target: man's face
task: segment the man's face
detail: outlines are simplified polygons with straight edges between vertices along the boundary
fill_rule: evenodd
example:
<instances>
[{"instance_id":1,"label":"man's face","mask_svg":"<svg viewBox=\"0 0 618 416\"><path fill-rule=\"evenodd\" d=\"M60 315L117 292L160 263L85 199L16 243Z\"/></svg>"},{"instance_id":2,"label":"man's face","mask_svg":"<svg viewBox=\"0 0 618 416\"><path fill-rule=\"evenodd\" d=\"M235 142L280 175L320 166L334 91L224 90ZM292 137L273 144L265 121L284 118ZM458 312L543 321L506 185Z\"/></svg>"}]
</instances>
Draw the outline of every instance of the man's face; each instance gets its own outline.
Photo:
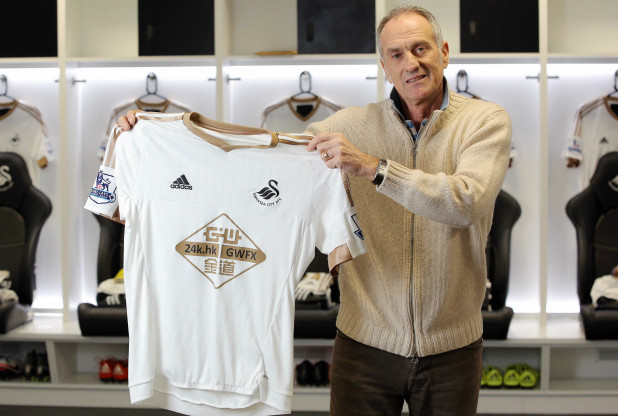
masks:
<instances>
[{"instance_id":1,"label":"man's face","mask_svg":"<svg viewBox=\"0 0 618 416\"><path fill-rule=\"evenodd\" d=\"M423 16L412 13L405 13L389 21L385 26L380 37L380 45L382 52L381 62L386 74L388 81L392 83L403 100L409 105L414 106L425 103L433 103L442 93L443 72L449 61L449 48L445 41L442 46L436 43L430 23Z\"/></svg>"}]
</instances>

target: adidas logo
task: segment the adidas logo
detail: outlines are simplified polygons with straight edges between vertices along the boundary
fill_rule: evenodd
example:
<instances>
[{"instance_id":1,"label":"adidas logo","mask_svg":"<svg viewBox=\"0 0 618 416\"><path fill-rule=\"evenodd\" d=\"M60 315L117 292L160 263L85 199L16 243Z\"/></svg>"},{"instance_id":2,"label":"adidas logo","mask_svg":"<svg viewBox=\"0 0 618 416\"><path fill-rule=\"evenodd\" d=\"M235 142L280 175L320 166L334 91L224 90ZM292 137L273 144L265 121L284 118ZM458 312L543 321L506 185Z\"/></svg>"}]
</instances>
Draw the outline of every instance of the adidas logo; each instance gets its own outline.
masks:
<instances>
[{"instance_id":1,"label":"adidas logo","mask_svg":"<svg viewBox=\"0 0 618 416\"><path fill-rule=\"evenodd\" d=\"M169 188L177 189L181 189L192 190L192 186L189 183L185 175L183 174L169 186L171 187Z\"/></svg>"},{"instance_id":2,"label":"adidas logo","mask_svg":"<svg viewBox=\"0 0 618 416\"><path fill-rule=\"evenodd\" d=\"M607 144L609 143L606 137L603 137L600 142L602 144Z\"/></svg>"}]
</instances>

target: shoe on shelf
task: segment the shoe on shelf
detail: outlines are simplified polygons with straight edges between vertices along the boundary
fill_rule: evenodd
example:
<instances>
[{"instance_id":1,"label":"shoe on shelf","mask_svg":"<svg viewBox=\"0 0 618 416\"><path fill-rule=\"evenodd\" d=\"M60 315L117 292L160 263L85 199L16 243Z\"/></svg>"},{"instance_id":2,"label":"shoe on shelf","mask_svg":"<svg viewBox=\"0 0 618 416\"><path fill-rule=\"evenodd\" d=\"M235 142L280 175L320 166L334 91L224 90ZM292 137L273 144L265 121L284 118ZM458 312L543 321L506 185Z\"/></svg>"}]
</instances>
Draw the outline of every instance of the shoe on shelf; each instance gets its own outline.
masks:
<instances>
[{"instance_id":1,"label":"shoe on shelf","mask_svg":"<svg viewBox=\"0 0 618 416\"><path fill-rule=\"evenodd\" d=\"M36 376L39 381L50 381L50 374L48 360L46 351L37 353L37 359Z\"/></svg>"},{"instance_id":2,"label":"shoe on shelf","mask_svg":"<svg viewBox=\"0 0 618 416\"><path fill-rule=\"evenodd\" d=\"M502 373L500 369L494 366L487 366L486 382L486 386L492 388L498 388L503 386L503 377Z\"/></svg>"},{"instance_id":3,"label":"shoe on shelf","mask_svg":"<svg viewBox=\"0 0 618 416\"><path fill-rule=\"evenodd\" d=\"M37 374L36 374L38 362L37 359L37 354L36 350L32 350L26 354L26 357L24 362L24 366L22 374L25 380L30 381L37 381Z\"/></svg>"},{"instance_id":4,"label":"shoe on shelf","mask_svg":"<svg viewBox=\"0 0 618 416\"><path fill-rule=\"evenodd\" d=\"M99 379L104 382L111 381L113 377L113 369L116 361L114 357L110 357L103 359L98 359L99 365Z\"/></svg>"},{"instance_id":5,"label":"shoe on shelf","mask_svg":"<svg viewBox=\"0 0 618 416\"><path fill-rule=\"evenodd\" d=\"M524 371L524 366L521 364L512 364L514 365L509 365L506 369L504 374L503 381L505 387L514 388L518 388L520 385L520 380L523 369Z\"/></svg>"},{"instance_id":6,"label":"shoe on shelf","mask_svg":"<svg viewBox=\"0 0 618 416\"><path fill-rule=\"evenodd\" d=\"M531 389L537 386L539 379L540 374L536 369L526 364L523 365L524 368L520 376L520 388Z\"/></svg>"},{"instance_id":7,"label":"shoe on shelf","mask_svg":"<svg viewBox=\"0 0 618 416\"><path fill-rule=\"evenodd\" d=\"M316 386L324 386L329 384L330 378L329 372L330 370L330 365L326 361L322 360L317 362L314 366L313 377L313 384Z\"/></svg>"},{"instance_id":8,"label":"shoe on shelf","mask_svg":"<svg viewBox=\"0 0 618 416\"><path fill-rule=\"evenodd\" d=\"M314 366L310 361L305 360L296 366L296 379L299 386L303 386L312 385L313 383Z\"/></svg>"},{"instance_id":9,"label":"shoe on shelf","mask_svg":"<svg viewBox=\"0 0 618 416\"><path fill-rule=\"evenodd\" d=\"M534 388L538 382L539 374L537 370L525 363L520 363L508 366L504 375L504 386L512 388L525 388L527 389Z\"/></svg>"},{"instance_id":10,"label":"shoe on shelf","mask_svg":"<svg viewBox=\"0 0 618 416\"><path fill-rule=\"evenodd\" d=\"M11 380L16 377L22 375L22 369L19 362L11 356L0 356L0 379L5 380Z\"/></svg>"},{"instance_id":11,"label":"shoe on shelf","mask_svg":"<svg viewBox=\"0 0 618 416\"><path fill-rule=\"evenodd\" d=\"M112 376L113 380L117 382L126 382L128 379L128 360L116 360L113 367Z\"/></svg>"}]
</instances>

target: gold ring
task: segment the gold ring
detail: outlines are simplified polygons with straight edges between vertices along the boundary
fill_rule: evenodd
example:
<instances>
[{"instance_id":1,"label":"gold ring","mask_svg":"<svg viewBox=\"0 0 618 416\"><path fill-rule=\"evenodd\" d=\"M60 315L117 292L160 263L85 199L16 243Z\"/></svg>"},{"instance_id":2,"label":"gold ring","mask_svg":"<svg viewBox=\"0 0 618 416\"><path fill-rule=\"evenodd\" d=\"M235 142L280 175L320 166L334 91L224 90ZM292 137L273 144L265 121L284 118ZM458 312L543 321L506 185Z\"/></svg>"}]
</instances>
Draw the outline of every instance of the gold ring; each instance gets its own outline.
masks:
<instances>
[{"instance_id":1,"label":"gold ring","mask_svg":"<svg viewBox=\"0 0 618 416\"><path fill-rule=\"evenodd\" d=\"M323 156L325 160L328 160L329 159L329 155L328 155L327 151L323 151L325 152L321 155Z\"/></svg>"}]
</instances>

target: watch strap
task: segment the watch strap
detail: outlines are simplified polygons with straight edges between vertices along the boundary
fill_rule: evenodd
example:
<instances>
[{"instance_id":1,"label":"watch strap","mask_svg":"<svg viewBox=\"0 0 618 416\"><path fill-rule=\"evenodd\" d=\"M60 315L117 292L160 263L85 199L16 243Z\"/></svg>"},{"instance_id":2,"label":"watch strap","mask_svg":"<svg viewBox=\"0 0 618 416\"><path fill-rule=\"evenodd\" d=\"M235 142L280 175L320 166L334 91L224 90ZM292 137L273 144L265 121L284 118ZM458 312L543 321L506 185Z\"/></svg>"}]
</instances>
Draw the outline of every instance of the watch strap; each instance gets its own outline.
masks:
<instances>
[{"instance_id":1,"label":"watch strap","mask_svg":"<svg viewBox=\"0 0 618 416\"><path fill-rule=\"evenodd\" d=\"M386 173L387 167L387 161L383 159L381 159L378 164L374 178L371 183L375 185L380 185L383 181Z\"/></svg>"}]
</instances>

